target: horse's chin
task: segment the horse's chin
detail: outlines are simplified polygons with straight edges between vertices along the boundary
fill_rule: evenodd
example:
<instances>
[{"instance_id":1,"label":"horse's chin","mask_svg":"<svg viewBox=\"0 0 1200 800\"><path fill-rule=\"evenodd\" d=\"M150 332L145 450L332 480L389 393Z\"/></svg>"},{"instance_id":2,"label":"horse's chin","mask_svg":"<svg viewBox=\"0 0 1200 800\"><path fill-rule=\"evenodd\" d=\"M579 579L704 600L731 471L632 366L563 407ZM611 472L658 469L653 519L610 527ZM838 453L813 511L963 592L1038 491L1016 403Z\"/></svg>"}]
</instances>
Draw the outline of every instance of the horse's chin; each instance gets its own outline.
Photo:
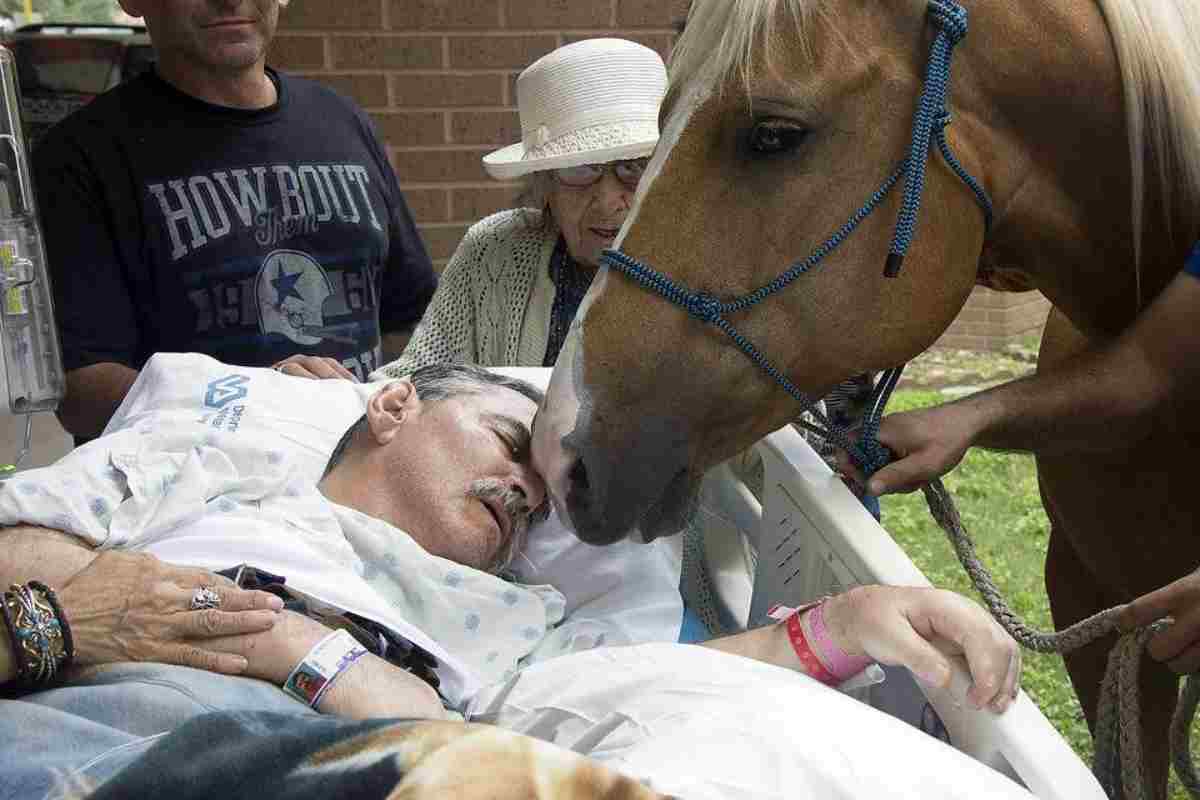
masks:
<instances>
[{"instance_id":1,"label":"horse's chin","mask_svg":"<svg viewBox=\"0 0 1200 800\"><path fill-rule=\"evenodd\" d=\"M660 497L651 503L637 519L636 526L631 529L598 531L576 530L577 537L591 545L608 545L626 539L639 543L648 544L659 538L672 536L682 533L690 523L698 507L700 480L686 473L682 473L669 483Z\"/></svg>"}]
</instances>

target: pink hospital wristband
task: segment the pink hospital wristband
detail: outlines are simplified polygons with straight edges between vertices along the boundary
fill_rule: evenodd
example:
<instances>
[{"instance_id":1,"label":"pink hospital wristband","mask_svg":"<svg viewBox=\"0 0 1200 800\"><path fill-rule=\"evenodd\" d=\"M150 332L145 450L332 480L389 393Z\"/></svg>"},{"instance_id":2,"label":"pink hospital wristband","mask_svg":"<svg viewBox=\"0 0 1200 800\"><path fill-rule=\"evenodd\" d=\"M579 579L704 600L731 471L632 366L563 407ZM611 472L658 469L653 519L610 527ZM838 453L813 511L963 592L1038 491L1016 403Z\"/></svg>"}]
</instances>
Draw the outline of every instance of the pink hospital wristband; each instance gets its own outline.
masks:
<instances>
[{"instance_id":1,"label":"pink hospital wristband","mask_svg":"<svg viewBox=\"0 0 1200 800\"><path fill-rule=\"evenodd\" d=\"M812 651L825 668L837 678L838 682L843 682L858 674L875 661L867 656L849 655L834 642L828 631L823 614L824 602L815 607L801 618L801 623L806 629L806 638Z\"/></svg>"}]
</instances>

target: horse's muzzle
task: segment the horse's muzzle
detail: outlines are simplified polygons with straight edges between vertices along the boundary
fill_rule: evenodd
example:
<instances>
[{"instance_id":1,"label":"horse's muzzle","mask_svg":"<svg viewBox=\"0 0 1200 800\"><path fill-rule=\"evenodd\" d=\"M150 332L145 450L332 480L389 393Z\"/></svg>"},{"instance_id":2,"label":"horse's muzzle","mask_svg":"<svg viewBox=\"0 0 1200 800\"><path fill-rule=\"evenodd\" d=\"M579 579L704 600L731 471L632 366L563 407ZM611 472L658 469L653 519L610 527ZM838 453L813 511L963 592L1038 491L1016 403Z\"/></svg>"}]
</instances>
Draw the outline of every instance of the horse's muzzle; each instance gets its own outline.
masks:
<instances>
[{"instance_id":1,"label":"horse's muzzle","mask_svg":"<svg viewBox=\"0 0 1200 800\"><path fill-rule=\"evenodd\" d=\"M585 457L577 457L567 471L562 506L566 516L580 540L595 545L608 545L626 538L645 543L681 532L694 509L695 485L683 464L671 469L665 464L638 464L643 459L632 459L618 465L589 463Z\"/></svg>"}]
</instances>

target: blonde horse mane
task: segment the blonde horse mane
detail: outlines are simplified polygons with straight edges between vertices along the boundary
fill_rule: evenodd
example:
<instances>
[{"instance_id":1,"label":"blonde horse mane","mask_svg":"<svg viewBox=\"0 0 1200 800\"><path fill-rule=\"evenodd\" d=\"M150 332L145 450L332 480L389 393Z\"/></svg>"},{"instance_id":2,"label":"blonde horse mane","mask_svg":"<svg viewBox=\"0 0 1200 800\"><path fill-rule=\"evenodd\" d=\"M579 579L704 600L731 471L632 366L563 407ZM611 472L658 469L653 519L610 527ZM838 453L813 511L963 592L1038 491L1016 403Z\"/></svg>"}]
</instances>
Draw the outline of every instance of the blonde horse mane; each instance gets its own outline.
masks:
<instances>
[{"instance_id":1,"label":"blonde horse mane","mask_svg":"<svg viewBox=\"0 0 1200 800\"><path fill-rule=\"evenodd\" d=\"M804 35L808 20L817 9L818 3L813 0L692 0L685 27L671 54L669 73L670 84L676 88L690 77L711 69L723 77L739 71L746 80L753 65L769 64L774 54L764 50L764 43L777 42L776 27L781 17L781 9L794 22L799 42L808 41Z\"/></svg>"},{"instance_id":2,"label":"blonde horse mane","mask_svg":"<svg viewBox=\"0 0 1200 800\"><path fill-rule=\"evenodd\" d=\"M1200 234L1200 5L1194 0L1096 0L1105 18L1116 49L1123 81L1133 180L1133 225L1139 273L1138 304L1141 308L1140 263L1144 230L1160 229L1163 222L1168 233L1193 239ZM1155 162L1165 220L1146 220L1147 159ZM1172 223L1178 220L1188 227L1184 231L1172 231Z\"/></svg>"},{"instance_id":3,"label":"blonde horse mane","mask_svg":"<svg viewBox=\"0 0 1200 800\"><path fill-rule=\"evenodd\" d=\"M1195 0L1095 0L1105 18L1116 50L1123 80L1133 182L1132 215L1138 276L1138 306L1142 305L1140 270L1143 237L1146 231L1163 231L1189 239L1200 236L1200 3ZM673 88L707 68L725 77L738 71L746 81L753 66L770 65L775 55L763 45L776 41L780 20L790 20L802 42L810 17L828 9L827 0L693 0L684 30L671 57L670 80ZM1162 192L1159 204L1165 215L1165 220L1146 220L1148 178L1147 160L1157 166L1156 184ZM1188 229L1181 231L1171 229L1180 220Z\"/></svg>"}]
</instances>

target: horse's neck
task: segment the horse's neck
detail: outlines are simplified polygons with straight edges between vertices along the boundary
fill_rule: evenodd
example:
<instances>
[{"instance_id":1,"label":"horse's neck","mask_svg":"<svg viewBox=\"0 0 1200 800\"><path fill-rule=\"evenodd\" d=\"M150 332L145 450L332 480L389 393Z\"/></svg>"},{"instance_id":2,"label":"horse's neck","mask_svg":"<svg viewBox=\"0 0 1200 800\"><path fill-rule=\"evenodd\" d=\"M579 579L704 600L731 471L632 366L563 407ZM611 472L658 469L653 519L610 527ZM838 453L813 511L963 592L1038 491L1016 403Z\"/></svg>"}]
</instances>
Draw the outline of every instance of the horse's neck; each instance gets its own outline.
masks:
<instances>
[{"instance_id":1,"label":"horse's neck","mask_svg":"<svg viewBox=\"0 0 1200 800\"><path fill-rule=\"evenodd\" d=\"M1138 296L1144 304L1180 266L1180 244L1165 235L1154 235L1163 211L1152 205L1145 210L1149 235L1143 238L1140 276L1137 268L1132 217L1132 182L1122 84L1116 56L1101 13L1091 0L1048 3L1043 0L1026 0L1020 3L973 3L973 39L967 71L971 82L968 103L983 103L975 112L988 140L978 153L997 190L997 221L981 257L987 269L1020 271L1082 330L1089 334L1111 334L1126 326L1138 310ZM1004 31L1027 43L1019 48L989 49L1000 37L987 31ZM1152 184L1148 196L1160 195Z\"/></svg>"}]
</instances>

